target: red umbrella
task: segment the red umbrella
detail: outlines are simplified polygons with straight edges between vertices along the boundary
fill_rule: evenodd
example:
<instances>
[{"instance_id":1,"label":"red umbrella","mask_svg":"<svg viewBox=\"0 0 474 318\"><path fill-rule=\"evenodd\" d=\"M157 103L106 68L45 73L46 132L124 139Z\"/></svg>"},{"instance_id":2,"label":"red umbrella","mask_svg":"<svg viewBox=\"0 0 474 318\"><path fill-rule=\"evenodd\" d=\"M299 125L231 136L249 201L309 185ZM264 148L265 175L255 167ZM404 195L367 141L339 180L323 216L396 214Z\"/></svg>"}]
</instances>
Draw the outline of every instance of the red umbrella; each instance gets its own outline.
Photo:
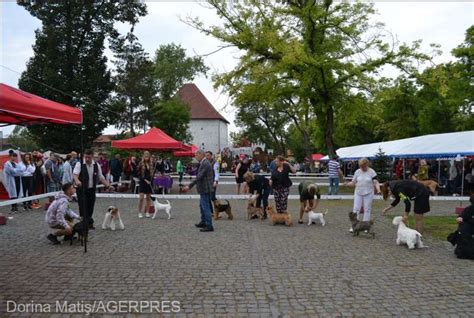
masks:
<instances>
[{"instance_id":1,"label":"red umbrella","mask_svg":"<svg viewBox=\"0 0 474 318\"><path fill-rule=\"evenodd\" d=\"M182 150L184 146L181 142L177 141L165 133L161 130L157 128L151 128L149 131L142 135L137 136L129 139L123 140L112 141L112 147L122 149L149 150Z\"/></svg>"},{"instance_id":2,"label":"red umbrella","mask_svg":"<svg viewBox=\"0 0 474 318\"><path fill-rule=\"evenodd\" d=\"M173 156L178 157L193 157L198 149L198 147L194 145L183 145L188 148L187 149L173 152Z\"/></svg>"},{"instance_id":3,"label":"red umbrella","mask_svg":"<svg viewBox=\"0 0 474 318\"><path fill-rule=\"evenodd\" d=\"M22 124L26 125L42 123L69 124L82 124L82 113L80 109L72 107L49 100L6 85L0 82L0 123L4 123L21 125Z\"/></svg>"}]
</instances>

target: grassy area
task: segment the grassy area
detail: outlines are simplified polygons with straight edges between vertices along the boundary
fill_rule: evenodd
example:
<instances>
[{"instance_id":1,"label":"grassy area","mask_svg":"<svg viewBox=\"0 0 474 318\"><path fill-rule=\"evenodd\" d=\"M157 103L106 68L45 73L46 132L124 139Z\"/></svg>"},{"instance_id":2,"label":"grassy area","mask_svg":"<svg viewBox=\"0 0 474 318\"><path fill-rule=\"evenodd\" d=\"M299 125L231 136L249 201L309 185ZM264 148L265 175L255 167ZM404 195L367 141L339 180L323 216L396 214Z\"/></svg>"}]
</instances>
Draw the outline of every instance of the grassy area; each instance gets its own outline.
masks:
<instances>
[{"instance_id":1,"label":"grassy area","mask_svg":"<svg viewBox=\"0 0 474 318\"><path fill-rule=\"evenodd\" d=\"M428 235L434 238L445 241L449 234L457 229L456 216L424 216L424 225L425 231L424 235ZM409 228L415 228L415 219L413 215L409 215ZM393 219L393 216L389 217Z\"/></svg>"}]
</instances>

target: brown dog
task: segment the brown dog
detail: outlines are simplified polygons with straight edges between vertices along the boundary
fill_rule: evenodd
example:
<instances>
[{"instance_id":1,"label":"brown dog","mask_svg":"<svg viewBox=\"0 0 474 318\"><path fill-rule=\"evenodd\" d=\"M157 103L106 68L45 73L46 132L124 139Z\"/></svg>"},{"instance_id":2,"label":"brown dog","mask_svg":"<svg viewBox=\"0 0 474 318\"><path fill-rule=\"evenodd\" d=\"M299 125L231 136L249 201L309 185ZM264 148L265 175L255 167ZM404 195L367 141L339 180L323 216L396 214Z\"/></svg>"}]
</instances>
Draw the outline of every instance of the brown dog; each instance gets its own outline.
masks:
<instances>
[{"instance_id":1,"label":"brown dog","mask_svg":"<svg viewBox=\"0 0 474 318\"><path fill-rule=\"evenodd\" d=\"M275 213L273 207L268 205L267 210L267 214L269 218L272 225L279 224L285 224L288 226L292 226L293 222L292 224L291 216L288 212L282 213Z\"/></svg>"},{"instance_id":2,"label":"brown dog","mask_svg":"<svg viewBox=\"0 0 474 318\"><path fill-rule=\"evenodd\" d=\"M217 200L213 202L214 206L214 214L213 216L215 220L221 219L220 218L220 213L225 212L227 215L229 220L233 220L233 215L231 210L231 206L228 200L223 201L221 200Z\"/></svg>"},{"instance_id":3,"label":"brown dog","mask_svg":"<svg viewBox=\"0 0 474 318\"><path fill-rule=\"evenodd\" d=\"M437 182L432 180L418 180L416 175L412 175L412 180L416 181L422 184L429 190L432 195L437 196L438 196L438 192L439 186Z\"/></svg>"}]
</instances>

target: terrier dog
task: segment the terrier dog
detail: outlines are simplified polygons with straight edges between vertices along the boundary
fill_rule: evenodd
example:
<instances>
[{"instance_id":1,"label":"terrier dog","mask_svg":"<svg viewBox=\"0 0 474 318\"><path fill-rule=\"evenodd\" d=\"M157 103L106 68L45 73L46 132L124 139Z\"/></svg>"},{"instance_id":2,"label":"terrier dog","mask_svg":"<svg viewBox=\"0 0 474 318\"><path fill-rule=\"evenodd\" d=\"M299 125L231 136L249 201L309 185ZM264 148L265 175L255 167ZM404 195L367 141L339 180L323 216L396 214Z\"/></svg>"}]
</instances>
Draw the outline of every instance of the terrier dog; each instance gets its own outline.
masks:
<instances>
[{"instance_id":1,"label":"terrier dog","mask_svg":"<svg viewBox=\"0 0 474 318\"><path fill-rule=\"evenodd\" d=\"M327 208L326 211L323 213L316 213L313 211L309 211L308 214L308 226L312 224L314 222L319 221L323 227L326 223L324 217L328 212Z\"/></svg>"},{"instance_id":2,"label":"terrier dog","mask_svg":"<svg viewBox=\"0 0 474 318\"><path fill-rule=\"evenodd\" d=\"M253 195L249 197L247 208L247 215L249 220L252 219L257 218L261 220L265 217L264 216L263 209L255 206L256 200L258 197L258 195Z\"/></svg>"},{"instance_id":3,"label":"terrier dog","mask_svg":"<svg viewBox=\"0 0 474 318\"><path fill-rule=\"evenodd\" d=\"M272 225L279 224L285 224L288 226L292 226L293 222L292 224L291 216L288 212L282 213L275 213L273 207L268 205L267 209L267 213L269 218Z\"/></svg>"},{"instance_id":4,"label":"terrier dog","mask_svg":"<svg viewBox=\"0 0 474 318\"><path fill-rule=\"evenodd\" d=\"M75 223L74 224L72 228L72 233L69 238L70 240L70 245L73 245L74 237L77 232L78 236L78 240L81 244L81 246L83 246L85 241L85 228L84 223L82 220Z\"/></svg>"},{"instance_id":5,"label":"terrier dog","mask_svg":"<svg viewBox=\"0 0 474 318\"><path fill-rule=\"evenodd\" d=\"M106 211L104 219L102 226L102 229L110 229L113 231L116 229L122 230L124 229L124 225L121 219L120 214L117 207L113 206L109 206Z\"/></svg>"},{"instance_id":6,"label":"terrier dog","mask_svg":"<svg viewBox=\"0 0 474 318\"><path fill-rule=\"evenodd\" d=\"M152 219L155 219L159 210L163 210L167 213L168 217L168 220L171 219L171 212L170 214L171 209L171 205L169 201L167 199L166 202L168 203L164 204L160 203L156 198L153 202L154 206L154 213L152 217Z\"/></svg>"},{"instance_id":7,"label":"terrier dog","mask_svg":"<svg viewBox=\"0 0 474 318\"><path fill-rule=\"evenodd\" d=\"M215 220L221 219L220 218L220 213L225 212L227 215L229 220L233 220L233 215L231 210L231 206L228 200L222 201L224 200L215 200L214 202L213 200L214 210L214 214L213 216Z\"/></svg>"},{"instance_id":8,"label":"terrier dog","mask_svg":"<svg viewBox=\"0 0 474 318\"><path fill-rule=\"evenodd\" d=\"M416 181L422 184L429 190L432 195L437 196L438 196L438 190L440 189L439 185L436 181L430 180L418 180L417 176L415 175L413 175L411 176L412 180Z\"/></svg>"},{"instance_id":9,"label":"terrier dog","mask_svg":"<svg viewBox=\"0 0 474 318\"><path fill-rule=\"evenodd\" d=\"M392 221L393 225L398 226L396 243L397 245L406 244L408 247L408 249L420 248L424 247L422 240L421 241L422 235L418 231L408 228L406 224L403 221L403 216L397 216Z\"/></svg>"},{"instance_id":10,"label":"terrier dog","mask_svg":"<svg viewBox=\"0 0 474 318\"><path fill-rule=\"evenodd\" d=\"M358 236L360 231L367 231L371 236L372 234L372 238L375 238L375 233L372 229L373 223L374 225L374 221L373 219L369 221L359 221L357 218L357 214L353 212L349 212L349 218L352 224L353 236Z\"/></svg>"}]
</instances>

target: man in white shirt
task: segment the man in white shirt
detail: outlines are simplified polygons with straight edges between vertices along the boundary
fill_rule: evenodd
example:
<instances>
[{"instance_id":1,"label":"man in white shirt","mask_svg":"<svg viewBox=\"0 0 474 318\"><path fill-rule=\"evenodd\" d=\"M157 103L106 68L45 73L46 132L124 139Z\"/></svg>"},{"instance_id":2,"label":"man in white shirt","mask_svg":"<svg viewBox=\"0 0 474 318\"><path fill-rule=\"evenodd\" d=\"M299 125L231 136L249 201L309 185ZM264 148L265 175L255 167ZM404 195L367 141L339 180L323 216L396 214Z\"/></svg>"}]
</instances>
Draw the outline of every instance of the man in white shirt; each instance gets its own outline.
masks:
<instances>
[{"instance_id":1,"label":"man in white shirt","mask_svg":"<svg viewBox=\"0 0 474 318\"><path fill-rule=\"evenodd\" d=\"M75 184L77 188L78 201L79 205L79 211L81 216L88 219L89 227L90 229L94 229L94 221L92 217L93 215L96 196L96 187L99 182L110 188L110 184L103 175L101 169L100 165L93 161L93 152L90 150L86 150L84 154L83 163L78 162L75 166L73 172Z\"/></svg>"}]
</instances>

